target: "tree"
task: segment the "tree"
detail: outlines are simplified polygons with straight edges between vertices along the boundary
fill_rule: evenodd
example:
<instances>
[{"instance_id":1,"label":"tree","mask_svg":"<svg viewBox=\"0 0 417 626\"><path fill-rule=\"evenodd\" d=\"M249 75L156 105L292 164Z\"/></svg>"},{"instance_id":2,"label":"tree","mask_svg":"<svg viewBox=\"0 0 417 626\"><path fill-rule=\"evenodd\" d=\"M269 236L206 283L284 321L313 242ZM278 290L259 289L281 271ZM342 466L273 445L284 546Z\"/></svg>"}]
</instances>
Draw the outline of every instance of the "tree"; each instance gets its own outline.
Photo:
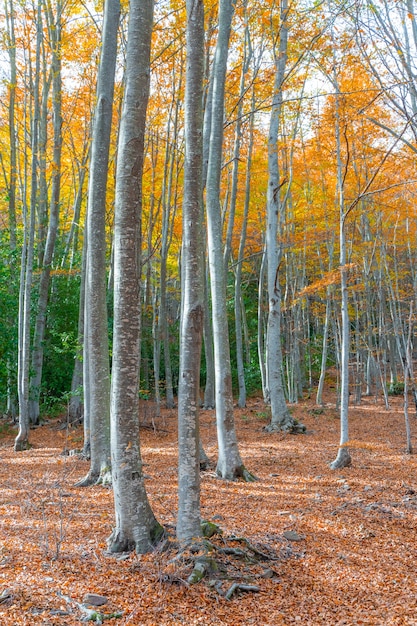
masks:
<instances>
[{"instance_id":1,"label":"tree","mask_svg":"<svg viewBox=\"0 0 417 626\"><path fill-rule=\"evenodd\" d=\"M266 248L267 266L268 298L269 305L266 344L267 376L267 395L271 405L271 422L268 430L292 430L295 426L294 421L286 405L283 383L283 369L281 327L281 291L279 277L280 265L282 257L282 243L277 239L282 235L279 231L283 225L286 200L281 198L282 188L287 181L282 180L278 156L278 144L279 128L282 114L283 86L286 75L288 37L288 0L283 0L280 9L280 25L279 44L275 60L275 73L273 97L269 130L268 145L268 173L267 206Z\"/></svg>"},{"instance_id":2,"label":"tree","mask_svg":"<svg viewBox=\"0 0 417 626\"><path fill-rule=\"evenodd\" d=\"M335 125L337 169L337 184L339 215L339 237L341 304L341 379L340 402L340 445L336 459L330 464L331 470L351 465L351 458L347 445L349 438L349 422L348 418L349 396L349 362L350 340L350 326L348 304L348 278L346 232L346 221L348 214L345 205L345 182L341 148L342 134L340 115L340 100L341 96L337 77L336 68L333 72L332 82L335 92Z\"/></svg>"},{"instance_id":3,"label":"tree","mask_svg":"<svg viewBox=\"0 0 417 626\"><path fill-rule=\"evenodd\" d=\"M104 7L104 19L102 35L102 44L97 86L97 101L94 120L89 179L87 217L87 240L85 312L85 329L84 336L85 348L88 353L88 380L84 379L84 384L88 383L89 387L83 390L88 396L90 422L90 443L91 465L87 476L79 482L79 486L88 486L98 482L107 483L110 479L110 374L106 290L106 237L105 226L107 182L117 48L117 38L120 10L120 0L107 0Z\"/></svg>"},{"instance_id":4,"label":"tree","mask_svg":"<svg viewBox=\"0 0 417 626\"><path fill-rule=\"evenodd\" d=\"M150 56L153 15L153 0L130 0L126 65L125 90L119 136L119 145L116 178L116 194L114 248L114 312L113 359L111 393L111 439L112 479L114 494L116 525L108 541L110 552L122 552L135 549L139 554L150 550L163 532L150 507L145 490L140 449L138 408L140 349L140 304L142 223L142 183L146 113L149 95L150 75Z\"/></svg>"},{"instance_id":5,"label":"tree","mask_svg":"<svg viewBox=\"0 0 417 626\"><path fill-rule=\"evenodd\" d=\"M19 422L19 431L15 441L15 451L25 450L29 445L29 429L30 425L29 408L30 354L30 323L34 252L36 203L37 199L37 184L40 112L40 69L42 34L41 0L37 3L35 74L33 88L33 100L34 106L32 118L31 139L31 179L29 213L25 205L24 210L24 241L22 246L19 301L18 374Z\"/></svg>"},{"instance_id":6,"label":"tree","mask_svg":"<svg viewBox=\"0 0 417 626\"><path fill-rule=\"evenodd\" d=\"M32 353L32 372L30 381L31 393L29 405L29 415L31 423L39 424L39 401L42 378L43 356L43 351L46 323L46 313L48 301L50 278L59 224L59 219L61 183L62 129L62 93L61 60L62 53L61 46L62 18L63 6L61 1L57 0L55 17L49 4L47 8L47 20L52 56L51 70L52 76L53 138L53 166L51 198L47 234L45 246L41 245L43 253L42 258L42 266L39 289Z\"/></svg>"},{"instance_id":7,"label":"tree","mask_svg":"<svg viewBox=\"0 0 417 626\"><path fill-rule=\"evenodd\" d=\"M215 364L215 373L216 417L218 444L217 474L223 478L230 480L242 477L250 480L251 476L244 466L240 456L234 424L229 335L227 317L225 272L223 255L222 226L220 203L220 182L223 140L224 95L229 41L234 6L232 0L219 0L219 16L218 37L212 71L213 90L211 106L211 120L210 147L207 174L206 202L207 210L208 252L209 258Z\"/></svg>"},{"instance_id":8,"label":"tree","mask_svg":"<svg viewBox=\"0 0 417 626\"><path fill-rule=\"evenodd\" d=\"M203 331L204 299L204 253L202 201L202 134L203 120L202 107L204 64L204 5L202 0L187 0L187 59L185 109L185 158L183 204L183 234L182 257L183 289L180 346L180 368L178 398L178 483L179 501L177 527L177 536L180 541L189 542L192 538L200 535L200 469L199 446L199 391L201 350Z\"/></svg>"}]
</instances>

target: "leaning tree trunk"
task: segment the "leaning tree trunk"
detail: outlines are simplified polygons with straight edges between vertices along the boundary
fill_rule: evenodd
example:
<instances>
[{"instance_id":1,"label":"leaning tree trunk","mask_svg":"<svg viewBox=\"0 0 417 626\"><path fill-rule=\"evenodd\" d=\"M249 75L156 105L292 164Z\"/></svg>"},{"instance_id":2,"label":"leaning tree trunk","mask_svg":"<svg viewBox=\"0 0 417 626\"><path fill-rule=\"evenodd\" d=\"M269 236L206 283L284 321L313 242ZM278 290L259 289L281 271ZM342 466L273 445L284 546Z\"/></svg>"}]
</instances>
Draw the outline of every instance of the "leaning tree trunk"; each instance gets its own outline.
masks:
<instances>
[{"instance_id":1,"label":"leaning tree trunk","mask_svg":"<svg viewBox=\"0 0 417 626\"><path fill-rule=\"evenodd\" d=\"M115 230L114 237L114 310L113 359L111 397L111 438L112 472L116 521L116 525L108 541L110 552L122 552L135 549L139 553L149 552L163 531L150 508L144 484L139 437L138 395L139 391L140 335L142 212L142 182L146 113L149 94L150 72L150 54L153 14L153 0L130 0L126 65L126 82L120 130L116 182Z\"/></svg>"},{"instance_id":2,"label":"leaning tree trunk","mask_svg":"<svg viewBox=\"0 0 417 626\"><path fill-rule=\"evenodd\" d=\"M89 372L83 383L91 385L87 391L89 402L91 466L87 476L77 484L81 486L87 486L98 482L105 483L110 481L110 376L106 292L106 234L105 230L106 198L108 168L117 48L117 37L120 9L120 0L108 0L105 4L101 56L98 76L97 101L94 121L88 195L87 222L87 263L85 305L85 330L84 334L85 348L88 353Z\"/></svg>"},{"instance_id":3,"label":"leaning tree trunk","mask_svg":"<svg viewBox=\"0 0 417 626\"><path fill-rule=\"evenodd\" d=\"M200 469L199 446L199 386L204 307L204 253L202 201L202 125L203 121L202 108L204 61L204 6L202 0L187 0L187 61L185 103L185 158L183 204L183 233L182 256L183 289L180 348L180 367L178 401L178 489L179 499L177 529L177 537L181 542L188 543L201 534L200 507Z\"/></svg>"}]
</instances>

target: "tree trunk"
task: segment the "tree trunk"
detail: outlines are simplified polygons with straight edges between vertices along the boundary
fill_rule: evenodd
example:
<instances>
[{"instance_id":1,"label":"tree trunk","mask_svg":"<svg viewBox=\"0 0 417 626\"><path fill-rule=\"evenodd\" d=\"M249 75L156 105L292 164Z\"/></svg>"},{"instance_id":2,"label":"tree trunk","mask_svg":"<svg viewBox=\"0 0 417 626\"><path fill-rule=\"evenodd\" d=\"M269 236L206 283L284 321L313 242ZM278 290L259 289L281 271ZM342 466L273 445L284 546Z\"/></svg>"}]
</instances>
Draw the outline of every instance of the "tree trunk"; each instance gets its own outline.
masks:
<instances>
[{"instance_id":1,"label":"tree trunk","mask_svg":"<svg viewBox=\"0 0 417 626\"><path fill-rule=\"evenodd\" d=\"M50 276L58 229L59 219L61 175L62 129L62 113L61 109L62 93L61 70L61 37L62 3L58 0L56 7L56 16L54 17L51 10L48 17L49 33L52 50L52 67L53 131L53 153L52 164L53 168L51 197L48 226L46 241L43 255L37 307L37 313L34 332L32 356L31 397L29 404L29 415L31 423L39 424L40 410L39 406L43 364L43 350L46 322L46 314L49 294Z\"/></svg>"},{"instance_id":2,"label":"tree trunk","mask_svg":"<svg viewBox=\"0 0 417 626\"><path fill-rule=\"evenodd\" d=\"M13 0L6 0L4 1L7 30L8 51L10 67L10 81L8 82L9 98L9 108L8 112L9 128L10 173L9 174L9 183L7 188L8 198L9 224L9 230L10 246L11 250L16 250L16 194L17 172L17 149L15 121L17 73L16 62L16 45L15 30L14 7Z\"/></svg>"},{"instance_id":3,"label":"tree trunk","mask_svg":"<svg viewBox=\"0 0 417 626\"><path fill-rule=\"evenodd\" d=\"M341 303L341 345L340 368L341 373L340 400L340 442L337 457L330 465L330 469L337 469L349 466L352 462L347 444L349 440L349 421L348 417L349 407L349 363L350 341L350 326L348 304L347 256L346 235L345 230L347 214L345 209L344 188L344 170L342 161L341 146L340 96L340 92L335 69L332 83L336 93L335 108L336 153L337 161L337 184L339 207L339 230Z\"/></svg>"},{"instance_id":4,"label":"tree trunk","mask_svg":"<svg viewBox=\"0 0 417 626\"><path fill-rule=\"evenodd\" d=\"M281 179L278 155L278 138L283 96L282 92L287 59L287 50L288 32L287 19L288 7L287 0L283 0L281 7L280 34L278 53L276 60L276 67L268 143L268 171L266 244L267 264L268 295L269 305L266 344L267 376L267 394L270 400L271 408L271 423L267 430L274 431L278 430L291 431L294 426L294 421L287 408L284 391L283 380L283 365L281 341L281 290L279 280L279 271L282 255L282 244L278 241L279 229L282 223L284 207L281 201L281 188L284 183Z\"/></svg>"},{"instance_id":5,"label":"tree trunk","mask_svg":"<svg viewBox=\"0 0 417 626\"><path fill-rule=\"evenodd\" d=\"M101 54L98 76L97 101L94 122L88 194L87 223L87 272L84 340L88 354L89 373L83 384L90 384L88 389L90 426L91 466L87 476L79 482L79 486L87 486L98 482L105 483L110 481L110 383L107 308L106 295L106 238L105 225L108 167L117 47L117 38L120 10L120 0L107 0L104 6L104 17Z\"/></svg>"},{"instance_id":6,"label":"tree trunk","mask_svg":"<svg viewBox=\"0 0 417 626\"><path fill-rule=\"evenodd\" d=\"M114 237L114 307L113 360L111 394L111 439L112 473L116 520L116 525L108 541L110 552L121 552L135 549L139 554L149 551L161 535L162 529L151 510L145 489L140 450L138 406L140 353L140 334L142 215L142 182L146 113L149 94L150 70L150 52L153 16L153 0L130 0L126 67L126 81L120 130L116 182L115 230Z\"/></svg>"},{"instance_id":7,"label":"tree trunk","mask_svg":"<svg viewBox=\"0 0 417 626\"><path fill-rule=\"evenodd\" d=\"M219 476L225 479L232 480L245 475L245 470L239 453L234 423L233 408L232 381L226 299L226 290L222 235L222 220L220 202L220 184L223 138L224 97L229 39L234 8L232 0L220 0L219 11L218 37L213 68L213 79L212 114L209 157L207 173L207 189L206 193L208 236L208 247L211 287L215 366L216 419L218 444L218 461L216 471Z\"/></svg>"},{"instance_id":8,"label":"tree trunk","mask_svg":"<svg viewBox=\"0 0 417 626\"><path fill-rule=\"evenodd\" d=\"M29 448L29 428L30 424L29 413L30 341L30 325L31 303L34 252L35 222L37 191L38 148L40 107L39 93L40 85L40 60L42 36L41 9L41 1L39 0L37 7L36 65L35 70L35 79L33 89L34 110L32 120L32 128L31 147L32 151L31 172L31 184L29 217L24 206L24 240L22 250L21 275L19 301L18 373L19 423L19 431L14 444L16 452Z\"/></svg>"},{"instance_id":9,"label":"tree trunk","mask_svg":"<svg viewBox=\"0 0 417 626\"><path fill-rule=\"evenodd\" d=\"M177 537L181 542L188 543L201 534L200 507L199 407L199 388L204 306L204 252L202 198L202 128L203 122L202 107L204 64L204 6L202 0L187 0L187 60L185 106L185 166L184 170L182 258L183 288L180 346L180 367L178 401L178 488L179 501L177 525Z\"/></svg>"}]
</instances>

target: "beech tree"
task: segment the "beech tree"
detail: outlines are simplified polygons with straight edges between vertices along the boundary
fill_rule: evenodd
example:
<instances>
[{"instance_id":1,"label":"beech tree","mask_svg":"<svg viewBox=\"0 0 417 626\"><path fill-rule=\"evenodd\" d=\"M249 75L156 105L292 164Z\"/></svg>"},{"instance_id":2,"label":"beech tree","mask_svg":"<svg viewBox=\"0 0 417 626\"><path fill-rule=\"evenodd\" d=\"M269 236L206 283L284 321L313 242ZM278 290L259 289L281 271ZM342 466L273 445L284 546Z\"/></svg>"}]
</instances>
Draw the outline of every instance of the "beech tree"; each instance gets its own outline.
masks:
<instances>
[{"instance_id":1,"label":"beech tree","mask_svg":"<svg viewBox=\"0 0 417 626\"><path fill-rule=\"evenodd\" d=\"M153 18L153 0L130 0L126 64L125 88L119 136L119 144L116 177L116 197L114 235L114 313L113 358L111 393L111 439L112 479L114 494L116 525L108 541L110 552L122 552L135 549L139 554L149 551L163 532L150 507L145 490L140 449L138 407L140 352L141 253L142 237L141 227L142 217L142 182L146 113L149 95L150 73L150 55Z\"/></svg>"},{"instance_id":2,"label":"beech tree","mask_svg":"<svg viewBox=\"0 0 417 626\"><path fill-rule=\"evenodd\" d=\"M179 502L177 526L177 537L182 541L187 542L200 535L200 469L199 446L199 422L198 415L200 398L199 394L201 350L203 332L204 298L204 254L202 198L202 138L203 118L202 107L204 64L204 5L202 0L187 0L187 59L185 109L185 161L183 199L182 285L183 289L180 346L180 366L178 400L178 476Z\"/></svg>"},{"instance_id":3,"label":"beech tree","mask_svg":"<svg viewBox=\"0 0 417 626\"><path fill-rule=\"evenodd\" d=\"M52 59L51 65L52 83L53 139L53 167L51 195L46 240L45 245L41 247L43 253L41 263L42 267L39 288L36 319L33 342L31 368L32 372L30 380L31 394L29 405L29 411L30 423L39 424L40 410L39 404L43 366L43 348L46 326L46 316L49 294L50 278L58 230L61 195L61 167L62 145L62 103L61 48L63 5L61 1L57 0L55 15L50 5L47 6L46 16ZM46 193L43 202L47 203Z\"/></svg>"},{"instance_id":4,"label":"beech tree","mask_svg":"<svg viewBox=\"0 0 417 626\"><path fill-rule=\"evenodd\" d=\"M279 273L282 256L281 229L283 224L286 199L281 197L283 187L287 181L282 179L278 155L278 144L279 130L282 112L283 88L286 72L288 37L288 5L287 0L283 0L280 9L280 26L279 43L275 58L275 79L268 140L268 173L267 206L266 247L268 295L269 307L267 328L266 351L267 396L271 406L271 422L268 430L292 430L295 426L294 421L286 405L283 382L283 365L281 341L281 293Z\"/></svg>"},{"instance_id":5,"label":"beech tree","mask_svg":"<svg viewBox=\"0 0 417 626\"><path fill-rule=\"evenodd\" d=\"M102 34L102 44L97 86L97 101L94 119L88 192L85 313L84 351L89 370L88 379L84 378L84 394L88 396L90 431L90 443L91 465L87 476L79 482L79 486L88 486L97 482L107 483L110 479L110 376L106 287L106 233L105 229L106 201L109 155L117 48L117 39L120 11L120 0L106 0L104 7L104 18Z\"/></svg>"},{"instance_id":6,"label":"beech tree","mask_svg":"<svg viewBox=\"0 0 417 626\"><path fill-rule=\"evenodd\" d=\"M206 205L207 209L208 253L209 259L215 365L215 398L218 450L217 474L223 478L231 480L241 477L251 480L251 476L244 466L240 456L234 424L232 383L229 336L226 301L226 284L223 251L221 209L220 204L220 182L222 158L223 135L224 99L229 39L234 6L232 0L219 0L219 17L218 36L212 72L213 89L211 107L210 145L207 172Z\"/></svg>"},{"instance_id":7,"label":"beech tree","mask_svg":"<svg viewBox=\"0 0 417 626\"><path fill-rule=\"evenodd\" d=\"M19 298L18 375L19 425L19 431L15 441L15 451L25 450L29 445L29 436L30 418L29 414L30 354L30 325L35 233L38 172L39 133L40 113L40 94L42 26L41 0L39 0L36 10L36 32L35 69L33 87L33 111L31 119L31 167L30 202L28 208L26 204L26 190L23 210L24 214L24 238L21 257L20 288Z\"/></svg>"}]
</instances>

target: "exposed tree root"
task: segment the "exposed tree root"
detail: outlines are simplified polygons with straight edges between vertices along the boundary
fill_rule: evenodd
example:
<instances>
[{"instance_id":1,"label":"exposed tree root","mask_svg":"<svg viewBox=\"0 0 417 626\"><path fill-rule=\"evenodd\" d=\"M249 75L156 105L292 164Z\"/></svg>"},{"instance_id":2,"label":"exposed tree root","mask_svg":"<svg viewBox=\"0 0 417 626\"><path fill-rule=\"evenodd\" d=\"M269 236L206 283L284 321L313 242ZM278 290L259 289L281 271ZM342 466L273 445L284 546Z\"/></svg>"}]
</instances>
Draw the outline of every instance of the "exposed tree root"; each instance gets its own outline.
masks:
<instances>
[{"instance_id":1,"label":"exposed tree root","mask_svg":"<svg viewBox=\"0 0 417 626\"><path fill-rule=\"evenodd\" d=\"M204 538L186 546L180 546L176 543L171 541L166 555L175 550L174 556L161 563L160 583L181 584L187 586L200 583L204 581L224 598L229 599L240 592L257 592L262 590L259 583L262 579L273 578L278 579L278 574L271 566L271 562L276 563L292 554L291 548L283 544L280 552L270 545L256 544L243 537L232 535L224 537L220 528L216 525L209 522L202 522L209 528L216 529L215 533L210 535L210 539Z\"/></svg>"},{"instance_id":2,"label":"exposed tree root","mask_svg":"<svg viewBox=\"0 0 417 626\"><path fill-rule=\"evenodd\" d=\"M96 485L99 478L99 474L90 472L82 479L81 479L75 483L76 488L77 487L87 487L91 486Z\"/></svg>"},{"instance_id":3,"label":"exposed tree root","mask_svg":"<svg viewBox=\"0 0 417 626\"><path fill-rule=\"evenodd\" d=\"M259 479L257 477L243 466L242 471L241 478L246 482L255 482Z\"/></svg>"},{"instance_id":4,"label":"exposed tree root","mask_svg":"<svg viewBox=\"0 0 417 626\"><path fill-rule=\"evenodd\" d=\"M288 419L284 420L281 422L277 422L271 423L265 427L265 431L270 433L279 432L285 432L291 434L302 434L306 432L306 428L304 424L291 417Z\"/></svg>"},{"instance_id":5,"label":"exposed tree root","mask_svg":"<svg viewBox=\"0 0 417 626\"><path fill-rule=\"evenodd\" d=\"M108 613L108 614L99 612L96 608L91 610L86 604L80 603L76 601L70 597L65 595L60 592L57 592L58 597L64 600L70 608L77 608L79 612L81 612L82 616L80 619L81 622L85 622L92 621L98 624L102 624L103 621L115 618L121 618L124 614L121 612ZM69 610L73 615L74 611Z\"/></svg>"},{"instance_id":6,"label":"exposed tree root","mask_svg":"<svg viewBox=\"0 0 417 626\"><path fill-rule=\"evenodd\" d=\"M228 601L232 597L235 592L240 591L260 592L260 587L257 586L238 583L234 582L229 589L225 594L225 597Z\"/></svg>"},{"instance_id":7,"label":"exposed tree root","mask_svg":"<svg viewBox=\"0 0 417 626\"><path fill-rule=\"evenodd\" d=\"M100 473L89 471L87 475L82 479L75 483L75 487L88 487L96 485L100 485L104 486L111 487L112 483L112 477L110 468L106 467L101 470Z\"/></svg>"}]
</instances>

